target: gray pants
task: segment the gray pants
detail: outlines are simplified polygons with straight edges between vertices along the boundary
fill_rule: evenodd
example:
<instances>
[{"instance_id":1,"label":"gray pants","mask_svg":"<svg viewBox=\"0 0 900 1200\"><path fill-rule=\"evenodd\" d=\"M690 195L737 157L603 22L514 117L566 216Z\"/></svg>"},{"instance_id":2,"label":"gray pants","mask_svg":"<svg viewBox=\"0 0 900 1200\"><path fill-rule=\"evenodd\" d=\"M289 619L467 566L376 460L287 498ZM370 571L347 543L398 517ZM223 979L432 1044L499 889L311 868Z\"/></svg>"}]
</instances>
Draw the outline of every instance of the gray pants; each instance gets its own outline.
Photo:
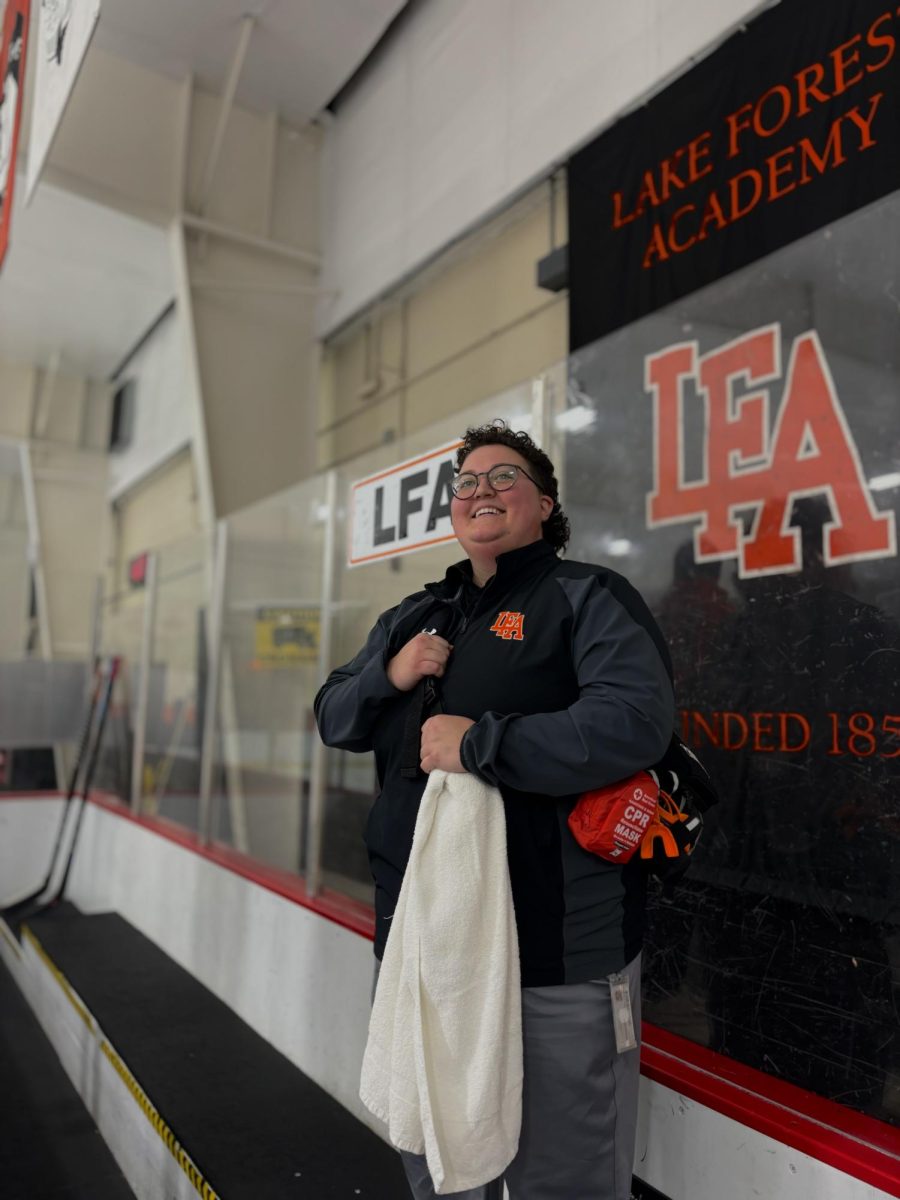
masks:
<instances>
[{"instance_id":1,"label":"gray pants","mask_svg":"<svg viewBox=\"0 0 900 1200\"><path fill-rule=\"evenodd\" d=\"M458 1200L502 1200L504 1181L511 1200L629 1200L636 1128L639 1075L639 1049L617 1054L607 980L579 984L522 989L524 1057L523 1120L518 1153L502 1178L479 1188L451 1194ZM400 1152L414 1200L434 1200L435 1195L424 1157ZM640 955L625 968L630 987L635 1033L640 1037Z\"/></svg>"}]
</instances>

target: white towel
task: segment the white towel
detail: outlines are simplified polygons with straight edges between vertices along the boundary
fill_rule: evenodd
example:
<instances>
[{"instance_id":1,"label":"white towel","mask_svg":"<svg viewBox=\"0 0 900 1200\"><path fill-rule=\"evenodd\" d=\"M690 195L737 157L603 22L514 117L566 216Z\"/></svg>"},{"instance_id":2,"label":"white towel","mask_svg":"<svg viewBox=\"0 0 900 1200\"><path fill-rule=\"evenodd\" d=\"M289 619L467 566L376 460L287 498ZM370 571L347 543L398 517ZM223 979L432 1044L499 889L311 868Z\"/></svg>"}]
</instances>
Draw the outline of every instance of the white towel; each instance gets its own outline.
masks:
<instances>
[{"instance_id":1,"label":"white towel","mask_svg":"<svg viewBox=\"0 0 900 1200\"><path fill-rule=\"evenodd\" d=\"M361 1100L388 1125L389 1138L397 1148L425 1155L437 1195L478 1187L500 1176L516 1153L521 1125L522 1053L520 972L515 921L508 873L504 811L500 793L469 774L432 771L422 798L410 857L387 942L372 1011L360 1085Z\"/></svg>"}]
</instances>

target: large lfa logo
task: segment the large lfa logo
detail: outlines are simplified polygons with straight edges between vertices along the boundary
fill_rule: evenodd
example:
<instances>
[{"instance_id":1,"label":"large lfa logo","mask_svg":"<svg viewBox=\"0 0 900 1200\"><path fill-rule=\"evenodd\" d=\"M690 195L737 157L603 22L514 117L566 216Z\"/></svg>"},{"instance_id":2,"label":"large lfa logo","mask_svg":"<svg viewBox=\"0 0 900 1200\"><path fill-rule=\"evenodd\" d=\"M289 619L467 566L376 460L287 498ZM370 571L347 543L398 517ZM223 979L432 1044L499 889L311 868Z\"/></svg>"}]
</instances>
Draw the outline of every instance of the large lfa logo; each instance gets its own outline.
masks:
<instances>
[{"instance_id":1,"label":"large lfa logo","mask_svg":"<svg viewBox=\"0 0 900 1200\"><path fill-rule=\"evenodd\" d=\"M698 563L736 557L741 578L800 570L802 563L801 533L789 525L793 500L813 495L826 497L831 513L822 530L824 563L831 565L896 555L895 515L875 508L857 450L816 331L805 332L793 341L784 382L783 397L773 424L770 419L771 387L781 376L781 325L774 323L750 332L701 357L696 340L675 344L645 359L645 386L652 395L654 408L654 489L647 497L647 520L650 528L697 519L693 546ZM705 431L700 478L688 482L685 464L685 398L690 385L705 408ZM741 510L753 513L748 531L741 518Z\"/></svg>"}]
</instances>

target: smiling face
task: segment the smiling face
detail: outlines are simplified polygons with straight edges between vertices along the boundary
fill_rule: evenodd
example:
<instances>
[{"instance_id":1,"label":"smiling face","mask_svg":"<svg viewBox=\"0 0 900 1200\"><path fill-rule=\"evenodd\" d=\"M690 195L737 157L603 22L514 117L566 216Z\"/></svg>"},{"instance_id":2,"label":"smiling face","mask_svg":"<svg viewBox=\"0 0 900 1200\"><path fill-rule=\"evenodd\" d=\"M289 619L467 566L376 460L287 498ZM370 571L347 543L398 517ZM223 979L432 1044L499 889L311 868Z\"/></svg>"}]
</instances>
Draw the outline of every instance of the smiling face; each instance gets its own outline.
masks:
<instances>
[{"instance_id":1,"label":"smiling face","mask_svg":"<svg viewBox=\"0 0 900 1200\"><path fill-rule=\"evenodd\" d=\"M525 475L520 474L512 488L498 493L492 488L485 475L481 475L474 496L464 500L453 498L451 510L453 529L465 552L477 567L479 563L492 563L499 554L531 544L542 538L542 523L549 517L553 507L553 500L545 494ZM478 446L464 461L460 470L477 473L484 472L501 463L512 463L534 476L535 471L531 464L517 452L501 444Z\"/></svg>"}]
</instances>

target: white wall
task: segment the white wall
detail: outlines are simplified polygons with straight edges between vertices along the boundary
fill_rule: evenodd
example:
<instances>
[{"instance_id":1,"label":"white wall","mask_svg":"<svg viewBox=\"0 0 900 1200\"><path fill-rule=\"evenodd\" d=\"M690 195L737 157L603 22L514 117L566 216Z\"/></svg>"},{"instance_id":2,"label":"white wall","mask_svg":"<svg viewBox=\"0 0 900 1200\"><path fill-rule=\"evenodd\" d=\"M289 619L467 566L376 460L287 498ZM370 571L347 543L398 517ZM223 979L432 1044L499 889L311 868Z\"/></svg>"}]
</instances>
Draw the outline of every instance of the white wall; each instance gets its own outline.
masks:
<instances>
[{"instance_id":1,"label":"white wall","mask_svg":"<svg viewBox=\"0 0 900 1200\"><path fill-rule=\"evenodd\" d=\"M89 651L97 580L102 568L102 553L105 536L105 454L46 441L31 443L30 453L34 477L38 526L46 591L51 654L54 658L83 660ZM59 408L65 414L65 404Z\"/></svg>"},{"instance_id":2,"label":"white wall","mask_svg":"<svg viewBox=\"0 0 900 1200\"><path fill-rule=\"evenodd\" d=\"M478 222L665 81L772 0L556 0L431 0L418 5L341 105L326 137L323 205L324 287L337 290L319 306L319 330L326 335L393 283Z\"/></svg>"}]
</instances>

